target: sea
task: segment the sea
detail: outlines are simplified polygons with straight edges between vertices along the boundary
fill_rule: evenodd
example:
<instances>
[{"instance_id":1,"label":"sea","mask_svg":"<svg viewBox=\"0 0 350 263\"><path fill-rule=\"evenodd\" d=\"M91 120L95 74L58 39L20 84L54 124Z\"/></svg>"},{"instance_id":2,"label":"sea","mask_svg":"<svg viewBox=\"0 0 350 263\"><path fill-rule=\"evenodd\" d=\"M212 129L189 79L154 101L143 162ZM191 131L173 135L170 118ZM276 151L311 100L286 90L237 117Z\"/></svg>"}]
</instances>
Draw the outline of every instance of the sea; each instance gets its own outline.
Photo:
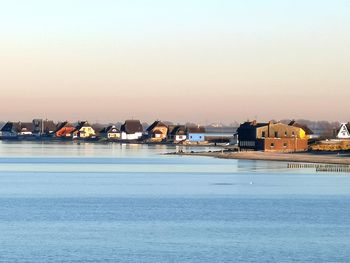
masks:
<instances>
[{"instance_id":1,"label":"sea","mask_svg":"<svg viewBox=\"0 0 350 263\"><path fill-rule=\"evenodd\" d=\"M12 142L0 141L0 262L216 262L350 262L350 173L319 173L312 169L287 169L287 163L281 162L218 159L217 158L164 155L177 150L175 146L130 144L62 142ZM213 148L184 148L184 151L216 150Z\"/></svg>"}]
</instances>

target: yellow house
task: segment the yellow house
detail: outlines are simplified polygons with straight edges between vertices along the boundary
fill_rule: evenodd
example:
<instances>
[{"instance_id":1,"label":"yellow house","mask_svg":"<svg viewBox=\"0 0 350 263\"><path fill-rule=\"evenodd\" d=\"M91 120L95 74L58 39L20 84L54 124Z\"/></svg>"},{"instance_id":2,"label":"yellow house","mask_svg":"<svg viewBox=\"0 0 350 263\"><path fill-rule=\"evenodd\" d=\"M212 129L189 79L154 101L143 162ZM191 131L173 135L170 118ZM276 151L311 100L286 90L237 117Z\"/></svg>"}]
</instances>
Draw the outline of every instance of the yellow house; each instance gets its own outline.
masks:
<instances>
[{"instance_id":1,"label":"yellow house","mask_svg":"<svg viewBox=\"0 0 350 263\"><path fill-rule=\"evenodd\" d=\"M87 121L82 121L84 122L79 122L79 123L76 127L75 131L73 133L73 138L83 138L81 139L90 138L94 138L96 137L96 133L95 131Z\"/></svg>"}]
</instances>

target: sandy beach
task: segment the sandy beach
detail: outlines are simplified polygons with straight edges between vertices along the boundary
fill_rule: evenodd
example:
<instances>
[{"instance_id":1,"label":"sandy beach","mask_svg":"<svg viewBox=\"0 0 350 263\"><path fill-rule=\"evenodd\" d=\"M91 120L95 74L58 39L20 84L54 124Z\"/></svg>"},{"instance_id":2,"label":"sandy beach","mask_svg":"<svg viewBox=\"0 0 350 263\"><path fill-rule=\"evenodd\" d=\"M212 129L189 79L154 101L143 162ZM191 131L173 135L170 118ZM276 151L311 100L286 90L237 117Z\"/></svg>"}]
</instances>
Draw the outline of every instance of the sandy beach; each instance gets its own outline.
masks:
<instances>
[{"instance_id":1,"label":"sandy beach","mask_svg":"<svg viewBox=\"0 0 350 263\"><path fill-rule=\"evenodd\" d=\"M350 153L343 154L329 153L310 153L312 152L304 153L284 153L262 152L200 152L184 152L182 153L173 153L178 155L199 156L203 156L219 158L228 159L236 159L255 160L278 161L289 162L312 163L327 164L350 165Z\"/></svg>"}]
</instances>

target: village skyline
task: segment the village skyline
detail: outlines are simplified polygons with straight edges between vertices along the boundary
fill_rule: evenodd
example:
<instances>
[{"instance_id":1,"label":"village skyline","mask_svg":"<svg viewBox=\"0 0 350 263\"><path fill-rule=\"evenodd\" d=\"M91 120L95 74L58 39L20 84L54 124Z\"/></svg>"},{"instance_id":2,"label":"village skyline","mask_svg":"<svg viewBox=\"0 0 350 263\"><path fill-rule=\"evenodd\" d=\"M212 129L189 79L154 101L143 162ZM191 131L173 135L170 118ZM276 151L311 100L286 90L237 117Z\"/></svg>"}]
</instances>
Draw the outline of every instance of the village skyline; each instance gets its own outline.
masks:
<instances>
[{"instance_id":1,"label":"village skyline","mask_svg":"<svg viewBox=\"0 0 350 263\"><path fill-rule=\"evenodd\" d=\"M311 123L315 124L320 123L337 124L350 122L348 119L342 120L318 120L298 118L285 118L277 119L273 118L265 119L258 118L256 116L253 118L248 118L240 120L236 120L234 119L228 122L219 121L215 122L211 122L207 120L203 122L191 120L177 120L156 118L150 119L145 119L132 117L123 119L121 118L116 118L112 120L102 121L98 119L94 120L86 118L81 118L77 119L69 118L57 119L42 117L33 117L24 119L22 118L11 119L7 118L0 119L0 124L3 124L7 122L31 122L36 119L51 121L58 123L68 121L66 122L77 123L83 121L87 121L93 124L122 124L126 120L140 120L144 124L149 124L155 121L160 121L171 124L182 124L219 127L221 126L228 127L238 127L242 123L248 121L274 122L279 122L286 123L290 121L295 120L302 123Z\"/></svg>"}]
</instances>

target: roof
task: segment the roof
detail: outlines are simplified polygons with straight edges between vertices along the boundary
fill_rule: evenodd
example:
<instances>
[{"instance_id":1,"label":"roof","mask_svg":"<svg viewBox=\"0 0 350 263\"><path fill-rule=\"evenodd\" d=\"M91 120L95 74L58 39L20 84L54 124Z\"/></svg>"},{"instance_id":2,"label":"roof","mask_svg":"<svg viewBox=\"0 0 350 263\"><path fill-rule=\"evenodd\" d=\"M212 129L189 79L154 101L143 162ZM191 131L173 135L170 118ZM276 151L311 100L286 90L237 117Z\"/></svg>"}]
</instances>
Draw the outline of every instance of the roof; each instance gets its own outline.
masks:
<instances>
[{"instance_id":1,"label":"roof","mask_svg":"<svg viewBox=\"0 0 350 263\"><path fill-rule=\"evenodd\" d=\"M167 127L169 126L160 121L156 121L152 123L147 129L148 132L152 131L155 127Z\"/></svg>"},{"instance_id":2,"label":"roof","mask_svg":"<svg viewBox=\"0 0 350 263\"><path fill-rule=\"evenodd\" d=\"M112 125L105 127L99 132L102 133L112 133L112 132L116 133L120 133L120 131L115 125ZM115 129L115 131L111 131L113 130Z\"/></svg>"},{"instance_id":3,"label":"roof","mask_svg":"<svg viewBox=\"0 0 350 263\"><path fill-rule=\"evenodd\" d=\"M183 125L170 125L169 127L168 134L173 135L171 136L180 135L185 135L186 133L186 127Z\"/></svg>"},{"instance_id":4,"label":"roof","mask_svg":"<svg viewBox=\"0 0 350 263\"><path fill-rule=\"evenodd\" d=\"M2 127L1 131L4 132L20 132L21 128L20 127L20 122L8 122Z\"/></svg>"},{"instance_id":5,"label":"roof","mask_svg":"<svg viewBox=\"0 0 350 263\"><path fill-rule=\"evenodd\" d=\"M57 125L56 131L58 131L65 127L73 127L74 129L74 125L66 121L64 122L62 122Z\"/></svg>"},{"instance_id":6,"label":"roof","mask_svg":"<svg viewBox=\"0 0 350 263\"><path fill-rule=\"evenodd\" d=\"M205 133L206 131L204 127L200 126L189 126L191 127L187 127L187 132L190 133Z\"/></svg>"},{"instance_id":7,"label":"roof","mask_svg":"<svg viewBox=\"0 0 350 263\"><path fill-rule=\"evenodd\" d=\"M121 127L121 131L126 133L129 134L133 134L139 132L143 132L143 127L140 121L138 120L126 120L124 124Z\"/></svg>"},{"instance_id":8,"label":"roof","mask_svg":"<svg viewBox=\"0 0 350 263\"><path fill-rule=\"evenodd\" d=\"M250 121L242 123L238 128L237 131L240 130L245 129L249 129L263 127L269 125L269 123L259 123L254 120L255 121Z\"/></svg>"},{"instance_id":9,"label":"roof","mask_svg":"<svg viewBox=\"0 0 350 263\"><path fill-rule=\"evenodd\" d=\"M343 124L345 124L346 127L349 132L350 132L350 122L347 122L349 123L342 123L339 128L335 130L337 134L338 134L343 126Z\"/></svg>"},{"instance_id":10,"label":"roof","mask_svg":"<svg viewBox=\"0 0 350 263\"><path fill-rule=\"evenodd\" d=\"M86 121L81 121L81 123L80 121L76 127L76 130L79 130L84 127L91 127L91 125Z\"/></svg>"},{"instance_id":11,"label":"roof","mask_svg":"<svg viewBox=\"0 0 350 263\"><path fill-rule=\"evenodd\" d=\"M303 129L305 131L306 135L311 135L315 133L306 125L303 125L294 121L293 119L288 125L299 128Z\"/></svg>"}]
</instances>

